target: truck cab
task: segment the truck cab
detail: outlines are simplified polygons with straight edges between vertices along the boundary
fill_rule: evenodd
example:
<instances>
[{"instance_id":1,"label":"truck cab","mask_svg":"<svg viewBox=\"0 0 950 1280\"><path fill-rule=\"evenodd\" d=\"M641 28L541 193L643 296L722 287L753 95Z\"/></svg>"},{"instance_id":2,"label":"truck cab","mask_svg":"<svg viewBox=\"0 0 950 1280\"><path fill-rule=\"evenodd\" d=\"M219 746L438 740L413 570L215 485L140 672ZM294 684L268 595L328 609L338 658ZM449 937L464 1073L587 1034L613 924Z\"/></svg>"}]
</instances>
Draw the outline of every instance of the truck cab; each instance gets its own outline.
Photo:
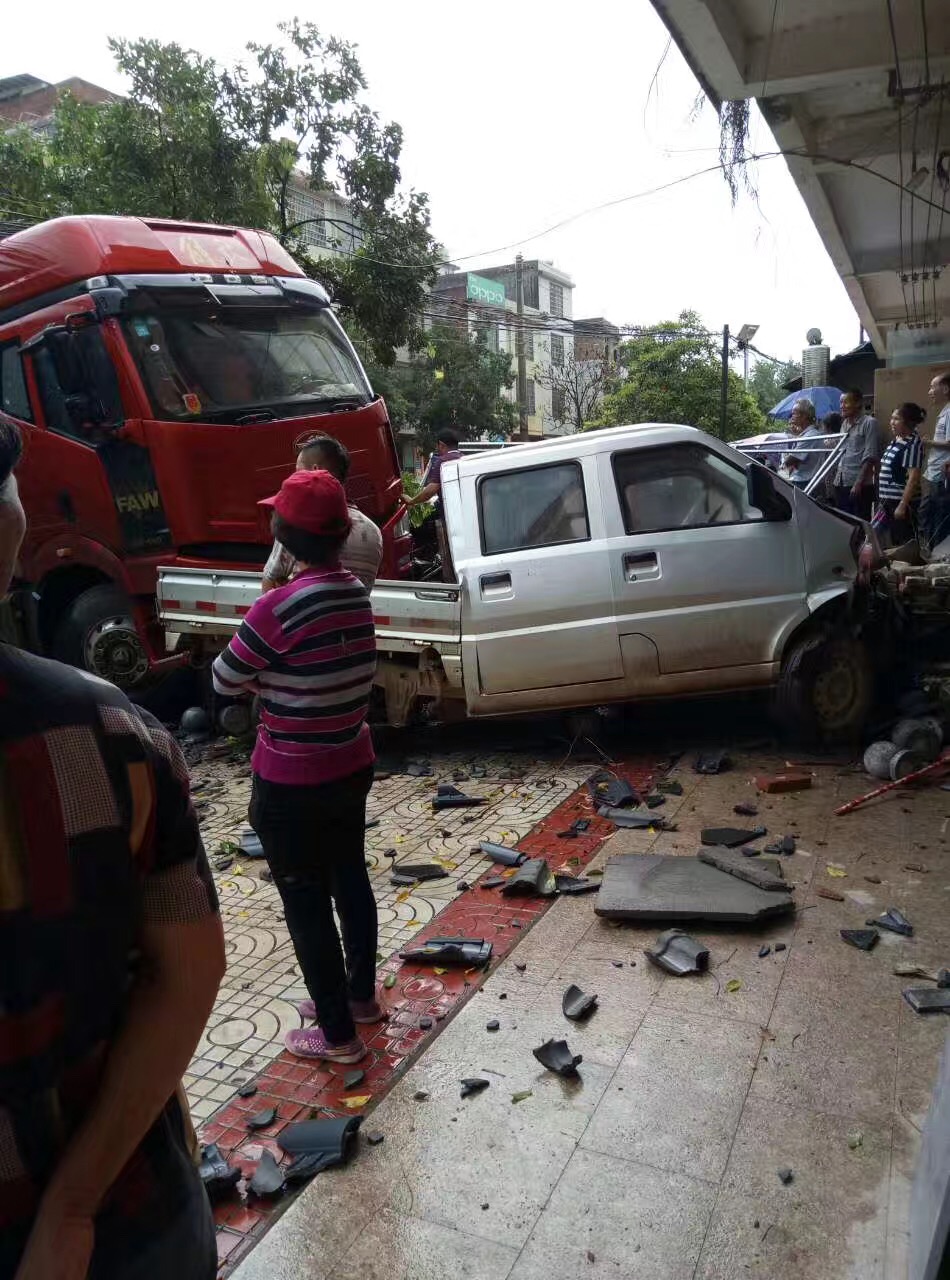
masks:
<instances>
[{"instance_id":1,"label":"truck cab","mask_svg":"<svg viewBox=\"0 0 950 1280\"><path fill-rule=\"evenodd\" d=\"M398 461L386 407L373 391L322 287L306 276L272 236L265 232L159 220L93 216L56 219L0 240L0 410L20 425L26 445L18 476L30 526L17 569L15 620L20 643L131 687L169 659L154 604L158 565L260 573L270 545L269 528L256 503L276 490L294 465L295 446L317 432L336 436L351 453L348 499L385 529L384 572L399 578L410 560L408 526L394 521L401 491Z\"/></svg>"}]
</instances>

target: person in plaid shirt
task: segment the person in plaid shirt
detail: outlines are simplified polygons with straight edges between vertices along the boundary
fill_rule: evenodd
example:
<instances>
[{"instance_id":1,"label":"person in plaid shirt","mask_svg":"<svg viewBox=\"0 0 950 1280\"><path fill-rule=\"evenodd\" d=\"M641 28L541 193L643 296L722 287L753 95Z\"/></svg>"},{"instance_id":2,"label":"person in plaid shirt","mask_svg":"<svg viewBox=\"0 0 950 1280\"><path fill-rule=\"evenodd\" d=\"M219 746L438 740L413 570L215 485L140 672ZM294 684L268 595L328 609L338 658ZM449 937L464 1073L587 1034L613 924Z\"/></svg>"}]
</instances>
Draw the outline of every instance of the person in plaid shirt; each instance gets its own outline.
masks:
<instances>
[{"instance_id":1,"label":"person in plaid shirt","mask_svg":"<svg viewBox=\"0 0 950 1280\"><path fill-rule=\"evenodd\" d=\"M183 759L169 733L116 689L92 676L0 644L0 1280L213 1280L216 1269L213 1221L190 1151L190 1126L175 1092L207 1020L225 967L223 937L214 889L199 835ZM0 600L8 590L26 522L12 472L22 447L18 427L0 417Z\"/></svg>"}]
</instances>

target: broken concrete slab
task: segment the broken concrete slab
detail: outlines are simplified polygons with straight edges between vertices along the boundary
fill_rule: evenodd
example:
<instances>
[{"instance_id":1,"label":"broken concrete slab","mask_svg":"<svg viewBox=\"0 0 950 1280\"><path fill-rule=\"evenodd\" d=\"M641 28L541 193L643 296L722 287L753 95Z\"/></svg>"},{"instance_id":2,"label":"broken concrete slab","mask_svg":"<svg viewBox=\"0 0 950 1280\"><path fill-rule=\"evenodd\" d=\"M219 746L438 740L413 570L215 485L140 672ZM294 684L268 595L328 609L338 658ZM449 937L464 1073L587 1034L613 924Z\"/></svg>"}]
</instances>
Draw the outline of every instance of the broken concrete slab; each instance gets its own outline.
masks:
<instances>
[{"instance_id":1,"label":"broken concrete slab","mask_svg":"<svg viewBox=\"0 0 950 1280\"><path fill-rule=\"evenodd\" d=\"M928 988L911 988L903 990L903 996L914 1010L919 1013L950 1012L950 988Z\"/></svg>"},{"instance_id":2,"label":"broken concrete slab","mask_svg":"<svg viewBox=\"0 0 950 1280\"><path fill-rule=\"evenodd\" d=\"M654 964L677 976L705 971L708 967L709 951L696 940L679 930L671 929L660 935L652 947L644 952Z\"/></svg>"},{"instance_id":3,"label":"broken concrete slab","mask_svg":"<svg viewBox=\"0 0 950 1280\"><path fill-rule=\"evenodd\" d=\"M783 878L780 865L775 859L761 859L753 863L740 851L715 847L698 851L697 857L702 861L726 873L737 877L764 890L772 892L776 891L787 892L789 887Z\"/></svg>"},{"instance_id":4,"label":"broken concrete slab","mask_svg":"<svg viewBox=\"0 0 950 1280\"><path fill-rule=\"evenodd\" d=\"M676 830L674 826L666 819L657 815L652 811L641 812L602 805L597 809L598 815L606 818L613 822L616 826L629 829L644 829L653 828L657 830Z\"/></svg>"},{"instance_id":5,"label":"broken concrete slab","mask_svg":"<svg viewBox=\"0 0 950 1280\"><path fill-rule=\"evenodd\" d=\"M701 841L703 845L730 848L734 848L760 838L767 834L767 830L764 826L753 829L742 829L730 827L704 829L701 833Z\"/></svg>"},{"instance_id":6,"label":"broken concrete slab","mask_svg":"<svg viewBox=\"0 0 950 1280\"><path fill-rule=\"evenodd\" d=\"M794 903L790 893L764 890L695 858L671 856L626 854L608 861L595 907L596 915L609 919L653 921L707 920L741 923L751 923L793 912Z\"/></svg>"},{"instance_id":7,"label":"broken concrete slab","mask_svg":"<svg viewBox=\"0 0 950 1280\"><path fill-rule=\"evenodd\" d=\"M438 863L407 863L395 862L392 869L395 876L408 877L414 882L445 878L449 875L448 871Z\"/></svg>"}]
</instances>

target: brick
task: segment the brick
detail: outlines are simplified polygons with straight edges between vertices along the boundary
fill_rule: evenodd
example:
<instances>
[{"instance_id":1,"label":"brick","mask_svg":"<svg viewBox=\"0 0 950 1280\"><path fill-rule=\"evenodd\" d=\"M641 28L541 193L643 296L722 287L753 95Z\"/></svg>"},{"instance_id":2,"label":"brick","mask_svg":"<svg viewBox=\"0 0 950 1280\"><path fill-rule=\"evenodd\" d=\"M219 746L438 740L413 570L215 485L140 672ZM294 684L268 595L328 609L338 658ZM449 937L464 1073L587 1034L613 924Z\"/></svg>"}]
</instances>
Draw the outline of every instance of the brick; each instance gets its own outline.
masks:
<instances>
[{"instance_id":1,"label":"brick","mask_svg":"<svg viewBox=\"0 0 950 1280\"><path fill-rule=\"evenodd\" d=\"M755 777L754 783L758 791L770 794L778 794L810 789L812 785L812 775L801 771L789 771L773 775L762 775Z\"/></svg>"}]
</instances>

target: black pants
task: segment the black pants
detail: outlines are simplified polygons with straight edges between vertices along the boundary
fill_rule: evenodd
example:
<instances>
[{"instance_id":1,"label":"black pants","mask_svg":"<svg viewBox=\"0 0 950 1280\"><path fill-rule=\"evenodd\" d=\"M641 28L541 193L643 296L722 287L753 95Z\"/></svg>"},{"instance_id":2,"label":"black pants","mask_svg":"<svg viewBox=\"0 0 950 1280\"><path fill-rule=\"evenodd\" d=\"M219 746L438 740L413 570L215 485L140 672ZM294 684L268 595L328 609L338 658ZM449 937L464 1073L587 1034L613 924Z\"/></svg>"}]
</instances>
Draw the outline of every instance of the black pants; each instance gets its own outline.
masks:
<instances>
[{"instance_id":1,"label":"black pants","mask_svg":"<svg viewBox=\"0 0 950 1280\"><path fill-rule=\"evenodd\" d=\"M871 519L874 490L872 486L864 486L856 497L852 495L851 486L834 485L834 506L841 511L868 521Z\"/></svg>"},{"instance_id":2,"label":"black pants","mask_svg":"<svg viewBox=\"0 0 950 1280\"><path fill-rule=\"evenodd\" d=\"M886 512L889 518L887 530L892 546L899 547L917 537L917 526L918 504L915 500L909 504L909 513L907 518L899 519L895 516L896 509L900 504L900 499L881 499L881 506Z\"/></svg>"},{"instance_id":3,"label":"black pants","mask_svg":"<svg viewBox=\"0 0 950 1280\"><path fill-rule=\"evenodd\" d=\"M919 510L920 539L926 549L931 550L950 534L950 488L942 481L931 481L925 478L922 482L922 497Z\"/></svg>"},{"instance_id":4,"label":"black pants","mask_svg":"<svg viewBox=\"0 0 950 1280\"><path fill-rule=\"evenodd\" d=\"M345 1044L356 1035L348 1000L368 1001L374 997L378 929L376 902L365 865L364 842L366 801L373 777L372 767L331 783L312 786L285 786L254 776L248 820L258 835L284 905L285 918L307 989L314 1001L320 1026L330 1044ZM343 935L342 948L333 915L335 904Z\"/></svg>"}]
</instances>

